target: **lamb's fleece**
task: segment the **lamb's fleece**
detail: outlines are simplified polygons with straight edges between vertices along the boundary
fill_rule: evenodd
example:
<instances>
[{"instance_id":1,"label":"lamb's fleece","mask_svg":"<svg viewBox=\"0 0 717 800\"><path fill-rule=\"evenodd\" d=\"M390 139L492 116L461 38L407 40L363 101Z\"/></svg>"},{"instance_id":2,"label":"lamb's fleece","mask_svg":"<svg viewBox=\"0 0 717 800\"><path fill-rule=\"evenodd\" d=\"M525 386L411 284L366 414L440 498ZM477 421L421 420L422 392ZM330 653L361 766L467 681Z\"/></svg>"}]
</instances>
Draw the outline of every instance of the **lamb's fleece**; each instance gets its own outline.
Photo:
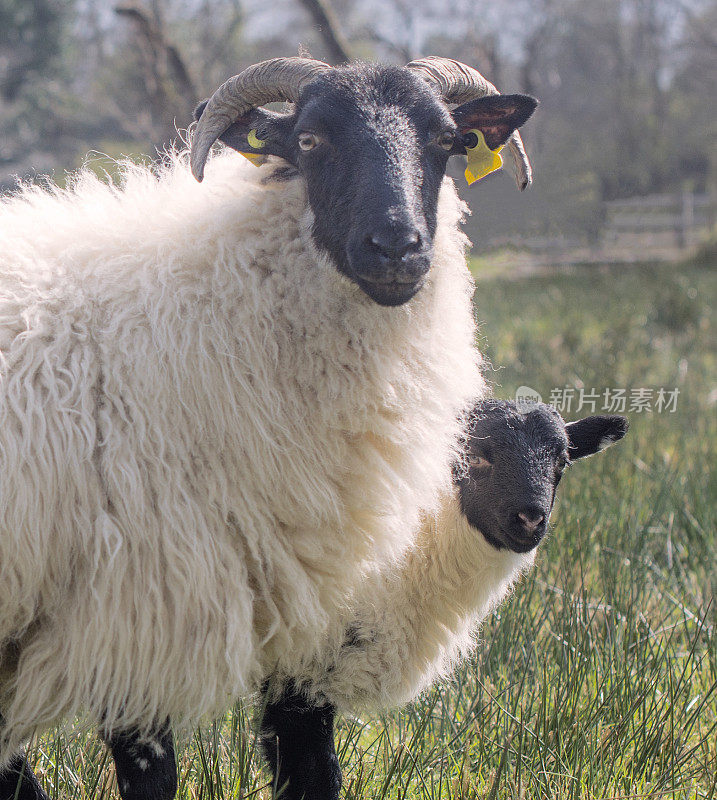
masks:
<instances>
[{"instance_id":1,"label":"lamb's fleece","mask_svg":"<svg viewBox=\"0 0 717 800\"><path fill-rule=\"evenodd\" d=\"M514 583L534 563L535 551L519 555L507 549L499 550L489 544L483 535L469 524L460 507L458 496L455 492L447 496L439 513L426 520L412 547L398 558L374 565L347 605L343 619L337 618L328 637L326 651L287 677L321 700L327 700L341 710L379 710L400 705L413 699L430 685L449 674L458 660L468 654L475 644L475 632L479 624L503 599Z\"/></svg>"},{"instance_id":2,"label":"lamb's fleece","mask_svg":"<svg viewBox=\"0 0 717 800\"><path fill-rule=\"evenodd\" d=\"M474 341L473 284L465 262L466 239L458 227L464 209L449 179L442 186L432 271L421 293L401 308L380 308L313 248L304 182L267 180L276 165L257 169L233 152L213 159L201 185L189 173L186 154L173 155L159 172L128 165L121 187L108 187L85 171L68 190L25 188L1 206L0 219L0 705L3 720L0 764L36 729L83 712L109 729L130 726L146 729L160 719L183 725L223 711L232 699L255 688L274 668L289 673L321 650L343 604L367 570L410 547L423 519L433 516L448 488L463 412L485 389Z\"/></svg>"}]
</instances>

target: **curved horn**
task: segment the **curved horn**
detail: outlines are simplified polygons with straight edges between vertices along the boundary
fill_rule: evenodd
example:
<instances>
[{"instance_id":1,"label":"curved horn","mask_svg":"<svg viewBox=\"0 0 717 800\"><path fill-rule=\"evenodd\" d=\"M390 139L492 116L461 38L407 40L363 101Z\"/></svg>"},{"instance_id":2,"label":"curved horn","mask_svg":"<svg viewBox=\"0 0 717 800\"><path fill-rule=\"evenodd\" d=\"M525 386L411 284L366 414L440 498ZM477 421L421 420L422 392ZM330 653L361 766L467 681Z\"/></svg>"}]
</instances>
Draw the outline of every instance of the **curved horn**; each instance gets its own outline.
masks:
<instances>
[{"instance_id":1,"label":"curved horn","mask_svg":"<svg viewBox=\"0 0 717 800\"><path fill-rule=\"evenodd\" d=\"M192 139L190 161L192 173L199 182L203 179L204 168L210 149L219 136L235 121L252 109L269 102L284 101L297 102L302 87L331 67L323 62L311 59L293 57L271 59L251 66L223 83L210 98L199 120Z\"/></svg>"},{"instance_id":2,"label":"curved horn","mask_svg":"<svg viewBox=\"0 0 717 800\"><path fill-rule=\"evenodd\" d=\"M475 69L453 59L432 56L412 61L406 67L411 70L438 89L445 102L459 105L479 97L501 94L496 88ZM520 189L524 189L532 182L532 169L519 133L516 129L510 137L508 144L514 166L515 179Z\"/></svg>"}]
</instances>

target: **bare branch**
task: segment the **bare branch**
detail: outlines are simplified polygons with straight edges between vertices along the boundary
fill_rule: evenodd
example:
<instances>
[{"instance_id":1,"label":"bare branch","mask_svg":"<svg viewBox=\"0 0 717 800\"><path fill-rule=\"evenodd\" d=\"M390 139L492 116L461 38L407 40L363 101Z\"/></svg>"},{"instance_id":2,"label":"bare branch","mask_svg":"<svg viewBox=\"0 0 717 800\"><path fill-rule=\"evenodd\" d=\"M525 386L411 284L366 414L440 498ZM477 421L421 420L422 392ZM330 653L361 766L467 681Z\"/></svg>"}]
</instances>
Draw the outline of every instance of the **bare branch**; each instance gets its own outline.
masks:
<instances>
[{"instance_id":1,"label":"bare branch","mask_svg":"<svg viewBox=\"0 0 717 800\"><path fill-rule=\"evenodd\" d=\"M711 49L717 50L717 38L711 34L709 30L695 12L685 3L677 0L676 5L684 16L691 31L696 38L704 45Z\"/></svg>"},{"instance_id":2,"label":"bare branch","mask_svg":"<svg viewBox=\"0 0 717 800\"><path fill-rule=\"evenodd\" d=\"M360 38L364 39L373 43L379 44L385 47L394 54L401 63L409 63L414 57L409 48L385 37L374 30L361 30Z\"/></svg>"},{"instance_id":3,"label":"bare branch","mask_svg":"<svg viewBox=\"0 0 717 800\"><path fill-rule=\"evenodd\" d=\"M206 43L202 60L205 72L209 66L224 61L230 45L233 39L244 20L244 14L243 9L238 1L230 4L232 7L232 15L230 20L226 25L224 32L213 41Z\"/></svg>"},{"instance_id":4,"label":"bare branch","mask_svg":"<svg viewBox=\"0 0 717 800\"><path fill-rule=\"evenodd\" d=\"M165 138L174 132L174 119L189 119L192 107L199 97L188 68L178 48L168 40L163 31L160 18L157 14L158 5L153 12L136 0L129 0L115 6L115 13L129 20L135 28L145 76L144 82L149 102L149 108L155 128L155 138Z\"/></svg>"},{"instance_id":5,"label":"bare branch","mask_svg":"<svg viewBox=\"0 0 717 800\"><path fill-rule=\"evenodd\" d=\"M198 95L188 69L177 47L168 41L164 35L158 18L140 4L131 1L118 4L114 9L117 14L133 21L140 36L147 46L153 61L152 67L155 73L155 80L166 77L160 63L163 58L172 74L173 80L179 93L193 102Z\"/></svg>"},{"instance_id":6,"label":"bare branch","mask_svg":"<svg viewBox=\"0 0 717 800\"><path fill-rule=\"evenodd\" d=\"M350 47L347 40L341 31L337 18L328 0L300 0L301 4L311 16L329 51L329 60L334 63L343 63L351 60Z\"/></svg>"}]
</instances>

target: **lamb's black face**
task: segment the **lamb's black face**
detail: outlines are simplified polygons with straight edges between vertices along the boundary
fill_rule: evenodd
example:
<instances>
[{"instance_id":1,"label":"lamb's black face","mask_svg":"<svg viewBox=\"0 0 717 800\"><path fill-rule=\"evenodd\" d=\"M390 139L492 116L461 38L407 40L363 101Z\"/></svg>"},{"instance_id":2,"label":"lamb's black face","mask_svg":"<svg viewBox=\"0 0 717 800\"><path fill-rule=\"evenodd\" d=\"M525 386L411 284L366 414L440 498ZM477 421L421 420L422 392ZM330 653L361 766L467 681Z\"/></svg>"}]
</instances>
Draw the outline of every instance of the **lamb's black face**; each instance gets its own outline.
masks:
<instances>
[{"instance_id":1,"label":"lamb's black face","mask_svg":"<svg viewBox=\"0 0 717 800\"><path fill-rule=\"evenodd\" d=\"M480 530L488 541L498 549L506 548L518 553L528 552L538 545L546 533L557 486L566 467L571 461L596 453L622 438L627 430L627 419L614 416L594 416L566 425L556 411L547 405L539 404L523 412L510 402L489 401L477 405L472 416L467 444L467 472L458 481L462 510L471 525Z\"/></svg>"},{"instance_id":2,"label":"lamb's black face","mask_svg":"<svg viewBox=\"0 0 717 800\"><path fill-rule=\"evenodd\" d=\"M461 499L464 512L470 523L480 529L492 545L521 553L529 551L538 545L546 532L558 482L568 462L568 440L562 419L547 407L539 406L524 414L511 405L488 406L473 418L468 445L468 474L461 483Z\"/></svg>"},{"instance_id":3,"label":"lamb's black face","mask_svg":"<svg viewBox=\"0 0 717 800\"><path fill-rule=\"evenodd\" d=\"M282 115L255 108L218 137L226 144L242 152L253 151L278 155L293 164L306 181L309 202L314 218L312 233L315 243L330 255L338 270L353 281L379 305L396 306L407 302L421 289L430 267L437 216L438 195L449 155L465 153L461 132L484 124L494 138L493 148L506 141L514 129L530 116L537 102L521 95L486 98L465 104L451 113L435 91L421 78L404 68L369 65L352 65L328 70L305 87L293 112ZM246 137L252 129L263 143L260 150L251 147Z\"/></svg>"}]
</instances>

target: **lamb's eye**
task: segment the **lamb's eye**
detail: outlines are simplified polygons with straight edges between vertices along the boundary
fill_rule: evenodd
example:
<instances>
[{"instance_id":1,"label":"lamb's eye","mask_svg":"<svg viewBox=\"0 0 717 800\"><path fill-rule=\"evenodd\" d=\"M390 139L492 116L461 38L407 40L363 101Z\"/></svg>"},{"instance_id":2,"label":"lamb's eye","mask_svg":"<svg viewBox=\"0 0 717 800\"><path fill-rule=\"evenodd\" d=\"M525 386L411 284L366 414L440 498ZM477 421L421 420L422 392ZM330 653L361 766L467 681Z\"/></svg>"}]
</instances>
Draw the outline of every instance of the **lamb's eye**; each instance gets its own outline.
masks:
<instances>
[{"instance_id":1,"label":"lamb's eye","mask_svg":"<svg viewBox=\"0 0 717 800\"><path fill-rule=\"evenodd\" d=\"M471 469L475 468L479 469L483 469L488 468L492 466L491 462L486 458L480 455L476 454L471 454L468 459L468 464Z\"/></svg>"},{"instance_id":2,"label":"lamb's eye","mask_svg":"<svg viewBox=\"0 0 717 800\"><path fill-rule=\"evenodd\" d=\"M455 132L448 130L446 130L438 136L437 140L437 144L442 148L449 151L453 148L455 141Z\"/></svg>"},{"instance_id":3,"label":"lamb's eye","mask_svg":"<svg viewBox=\"0 0 717 800\"><path fill-rule=\"evenodd\" d=\"M317 135L307 132L303 132L298 135L298 141L300 149L304 151L308 151L314 149L321 141Z\"/></svg>"}]
</instances>

